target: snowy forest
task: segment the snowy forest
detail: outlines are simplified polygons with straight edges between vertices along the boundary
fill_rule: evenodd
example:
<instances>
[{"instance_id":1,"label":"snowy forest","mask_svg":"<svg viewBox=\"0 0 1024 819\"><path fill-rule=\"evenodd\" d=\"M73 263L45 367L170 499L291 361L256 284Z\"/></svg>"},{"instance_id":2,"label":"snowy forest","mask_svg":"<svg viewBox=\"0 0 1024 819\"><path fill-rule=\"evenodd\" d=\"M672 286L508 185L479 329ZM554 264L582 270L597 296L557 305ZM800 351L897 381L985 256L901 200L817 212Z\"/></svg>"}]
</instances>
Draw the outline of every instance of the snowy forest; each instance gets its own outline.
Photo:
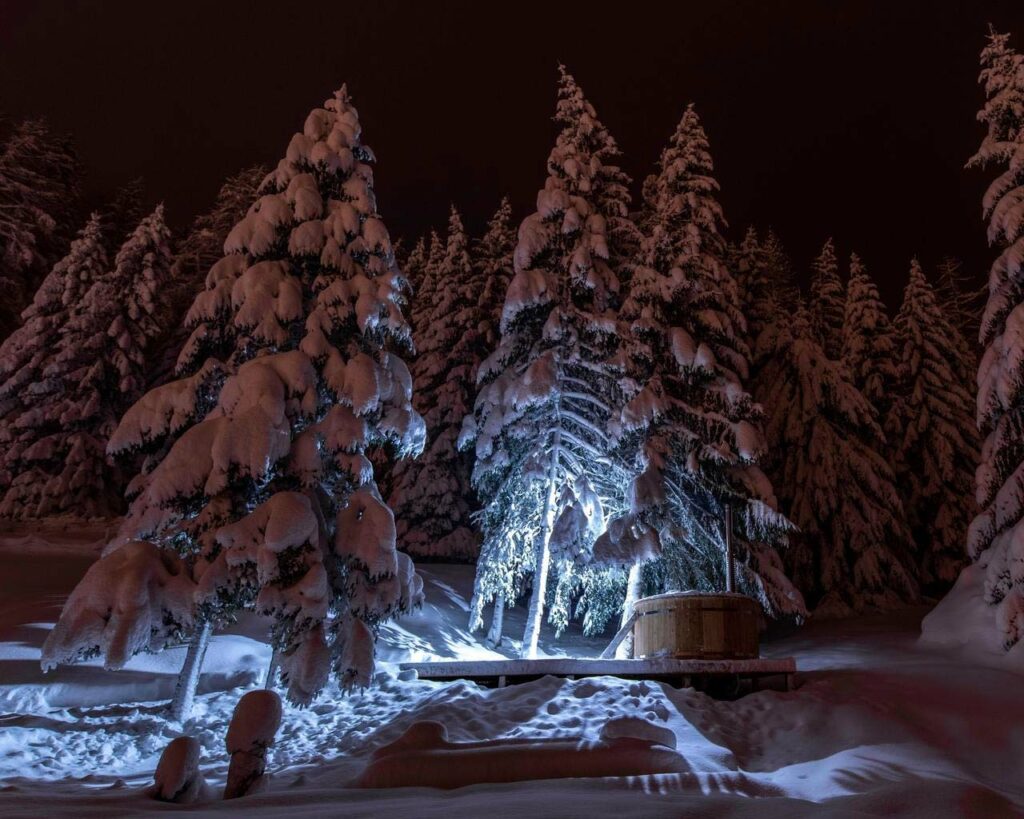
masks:
<instances>
[{"instance_id":1,"label":"snowy forest","mask_svg":"<svg viewBox=\"0 0 1024 819\"><path fill-rule=\"evenodd\" d=\"M86 205L75 139L41 118L0 121L0 514L5 532L103 527L98 556L76 580L38 654L44 671L91 664L115 675L147 655L173 656L169 721L180 726L203 720L203 676L218 635L249 634L268 651L239 665L228 652L212 660L227 678L253 667L247 684L279 691L295 721L373 698L391 661L396 633L430 654L404 623L425 615L449 570L468 578L464 600L446 627L487 655L530 660L602 645L634 619L637 600L669 592L738 592L757 601L762 629L830 628L927 606L922 639L938 645L990 644L1015 661L1024 631L1024 424L1024 56L1023 33L991 31L980 55L980 140L963 173L982 175L991 265L987 285L957 257L928 266L915 258L871 258L822 234L814 258L797 258L771 224L729 224L716 171L715 139L694 104L678 100L679 122L641 180L629 177L616 139L569 65L552 72L551 152L536 156L536 201L521 210L499 189L484 231L470 232L458 200L446 221L419 235L393 236L387 225L394 202L376 201L376 158L357 111L390 103L340 89L321 104L295 100L295 131L263 165L239 168L184 232L173 230L164 204L148 209L141 179ZM884 302L875 270L903 270L900 302Z\"/></svg>"}]
</instances>

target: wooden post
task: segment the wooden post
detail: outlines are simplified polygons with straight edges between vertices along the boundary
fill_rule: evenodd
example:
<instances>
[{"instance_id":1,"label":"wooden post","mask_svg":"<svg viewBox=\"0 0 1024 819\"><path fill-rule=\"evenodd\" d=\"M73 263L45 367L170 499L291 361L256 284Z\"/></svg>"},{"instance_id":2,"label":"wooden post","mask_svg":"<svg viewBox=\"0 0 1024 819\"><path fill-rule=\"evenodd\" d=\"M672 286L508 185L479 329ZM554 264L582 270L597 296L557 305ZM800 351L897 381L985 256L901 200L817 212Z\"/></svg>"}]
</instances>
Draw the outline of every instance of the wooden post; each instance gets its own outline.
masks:
<instances>
[{"instance_id":1,"label":"wooden post","mask_svg":"<svg viewBox=\"0 0 1024 819\"><path fill-rule=\"evenodd\" d=\"M726 586L726 592L731 593L735 591L735 578L732 539L732 531L733 527L732 518L732 509L731 504L726 504L725 509L725 558L726 564L725 568Z\"/></svg>"}]
</instances>

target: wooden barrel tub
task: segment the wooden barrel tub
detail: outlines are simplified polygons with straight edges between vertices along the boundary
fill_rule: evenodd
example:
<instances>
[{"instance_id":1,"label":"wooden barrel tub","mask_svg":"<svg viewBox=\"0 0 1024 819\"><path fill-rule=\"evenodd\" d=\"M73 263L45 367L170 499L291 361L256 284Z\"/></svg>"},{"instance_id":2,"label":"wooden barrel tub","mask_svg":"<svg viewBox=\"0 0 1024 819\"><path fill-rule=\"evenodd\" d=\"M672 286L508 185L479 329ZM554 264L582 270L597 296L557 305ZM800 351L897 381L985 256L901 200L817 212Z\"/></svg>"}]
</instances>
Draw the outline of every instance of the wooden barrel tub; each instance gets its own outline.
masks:
<instances>
[{"instance_id":1,"label":"wooden barrel tub","mask_svg":"<svg viewBox=\"0 0 1024 819\"><path fill-rule=\"evenodd\" d=\"M684 593L674 592L640 599L635 605L637 616L633 632L633 657L637 659L663 657L686 659L750 659L759 657L759 606L752 598L736 593Z\"/></svg>"}]
</instances>

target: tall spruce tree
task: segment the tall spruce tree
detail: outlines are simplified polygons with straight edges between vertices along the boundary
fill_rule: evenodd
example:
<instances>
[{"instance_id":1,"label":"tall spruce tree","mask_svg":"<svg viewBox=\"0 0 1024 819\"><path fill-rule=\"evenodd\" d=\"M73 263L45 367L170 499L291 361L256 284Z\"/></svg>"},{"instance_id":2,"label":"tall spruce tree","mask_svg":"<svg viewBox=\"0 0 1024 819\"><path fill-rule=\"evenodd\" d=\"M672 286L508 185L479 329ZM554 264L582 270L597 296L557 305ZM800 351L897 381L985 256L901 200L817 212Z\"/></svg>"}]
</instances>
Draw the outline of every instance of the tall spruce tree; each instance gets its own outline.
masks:
<instances>
[{"instance_id":1,"label":"tall spruce tree","mask_svg":"<svg viewBox=\"0 0 1024 819\"><path fill-rule=\"evenodd\" d=\"M833 360L838 360L841 356L842 348L845 299L844 288L839 272L832 238L826 242L814 263L810 289L810 312L813 332L828 356Z\"/></svg>"},{"instance_id":2,"label":"tall spruce tree","mask_svg":"<svg viewBox=\"0 0 1024 819\"><path fill-rule=\"evenodd\" d=\"M53 133L44 120L30 119L18 123L0 149L0 285L5 296L0 304L0 339L7 337L19 323L19 316L31 301L33 293L54 264L66 253L79 192L80 165L70 139Z\"/></svg>"},{"instance_id":3,"label":"tall spruce tree","mask_svg":"<svg viewBox=\"0 0 1024 819\"><path fill-rule=\"evenodd\" d=\"M99 209L102 222L101 230L105 240L105 247L110 258L114 258L123 243L127 241L145 215L143 203L144 188L142 178L134 178L116 190L108 202Z\"/></svg>"},{"instance_id":4,"label":"tall spruce tree","mask_svg":"<svg viewBox=\"0 0 1024 819\"><path fill-rule=\"evenodd\" d=\"M62 426L58 410L65 388L62 368L56 360L61 347L61 339L73 313L82 308L84 297L91 286L108 271L108 261L103 245L100 215L94 213L73 242L67 256L55 265L36 293L33 303L24 311L24 322L0 347L0 486L5 489L0 504L0 515L11 518L37 517L46 511L40 508L41 492L50 476L44 467L64 453L50 453L40 441Z\"/></svg>"},{"instance_id":5,"label":"tall spruce tree","mask_svg":"<svg viewBox=\"0 0 1024 819\"><path fill-rule=\"evenodd\" d=\"M427 259L425 239L420 237L410 251L405 263L402 269L411 289L413 304L415 304L416 295L419 289Z\"/></svg>"},{"instance_id":6,"label":"tall spruce tree","mask_svg":"<svg viewBox=\"0 0 1024 819\"><path fill-rule=\"evenodd\" d=\"M469 240L458 212L453 206L449 218L446 252L434 273L438 284L430 322L423 327L423 350L412 366L414 388L420 400L418 408L427 426L427 440L422 457L405 464L389 501L395 511L400 546L411 555L472 558L478 548L470 517L474 509L470 476L472 467L471 458L456 445L464 418L473 410L477 368L496 343L497 333L490 316L481 311L480 298L485 283L470 258Z\"/></svg>"},{"instance_id":7,"label":"tall spruce tree","mask_svg":"<svg viewBox=\"0 0 1024 819\"><path fill-rule=\"evenodd\" d=\"M481 282L482 290L479 299L480 308L489 319L494 332L497 332L505 295L513 274L512 256L516 245L516 233L511 221L512 209L508 197L503 197L498 209L489 221L484 235L474 244L472 252L473 263Z\"/></svg>"},{"instance_id":8,"label":"tall spruce tree","mask_svg":"<svg viewBox=\"0 0 1024 819\"><path fill-rule=\"evenodd\" d=\"M729 268L735 279L741 310L746 320L746 332L743 336L751 356L756 348L756 340L761 331L770 324L774 317L771 313L775 284L770 278L767 261L767 254L754 227L748 227L740 244L730 246L728 258Z\"/></svg>"},{"instance_id":9,"label":"tall spruce tree","mask_svg":"<svg viewBox=\"0 0 1024 819\"><path fill-rule=\"evenodd\" d=\"M760 342L771 345L761 382L764 386L763 400L769 417L766 432L770 444L769 471L783 510L800 531L785 554L790 574L818 615L836 616L858 611L890 608L917 598L919 592L912 567L910 537L888 459L880 453L883 437L874 408L855 387L845 367L825 354L813 330L807 308L799 307L795 316L780 316L772 332L765 333Z\"/></svg>"},{"instance_id":10,"label":"tall spruce tree","mask_svg":"<svg viewBox=\"0 0 1024 819\"><path fill-rule=\"evenodd\" d=\"M1019 329L1024 317L1024 212L1019 205L1024 199L1024 57L1009 44L1009 35L992 32L981 56L981 76L988 100L978 115L988 131L971 164L978 166L995 165L1000 171L990 184L983 200L984 213L989 220L988 239L1000 251L990 270L988 300L981 321L980 340L984 351L978 374L978 423L986 437L976 475L978 502L982 511L972 523L968 539L969 554L986 570L985 600L996 607L996 621L1007 649L1017 643L1024 632L1024 575L1018 568L1024 560L1024 491L1020 477L1024 454L1024 362L1019 352Z\"/></svg>"},{"instance_id":11,"label":"tall spruce tree","mask_svg":"<svg viewBox=\"0 0 1024 819\"><path fill-rule=\"evenodd\" d=\"M642 469L631 490L632 506L628 516L655 529L665 550L660 560L670 565L653 571L684 583L687 589L720 590L725 588L724 522L728 505L736 511L738 586L759 600L770 615L805 613L801 596L784 575L775 547L784 545L789 522L776 511L772 486L757 464L765 451L761 411L743 385L748 375L749 350L743 340L746 329L736 285L724 262L726 247L721 231L724 224L707 136L691 104L662 154L655 181L645 186L646 233L633 275L631 292L621 311L632 339L629 375L642 388L626 404L621 417L625 441L639 438ZM757 236L748 235L743 249L754 257ZM747 272L756 284L753 267L761 264L756 256ZM635 591L638 583L633 578L627 587Z\"/></svg>"},{"instance_id":12,"label":"tall spruce tree","mask_svg":"<svg viewBox=\"0 0 1024 819\"><path fill-rule=\"evenodd\" d=\"M166 281L170 265L169 234L161 206L141 222L119 250L113 269L96 276L80 300L71 306L57 336L52 356L42 373L48 385L46 403L19 416L19 443L24 446L12 485L0 503L0 514L15 517L40 517L63 514L85 517L108 516L122 511L124 482L121 472L108 464L104 448L123 411L141 394L146 382L147 354L159 330L155 319L160 293Z\"/></svg>"},{"instance_id":13,"label":"tall spruce tree","mask_svg":"<svg viewBox=\"0 0 1024 819\"><path fill-rule=\"evenodd\" d=\"M504 303L499 347L480 368L480 390L473 415L467 419L463 442L474 444L476 457L473 480L485 506L482 512L483 538L471 614L471 627L481 626L482 609L498 595L514 601L522 578L532 574L532 591L521 655L535 657L543 615L551 560L569 565L585 556L601 529L605 503L622 495L622 473L609 458L608 424L620 401L618 381L621 367L612 362L619 348L615 310L620 285L618 267L635 232L628 219L628 178L617 165L618 148L573 77L562 68L555 119L560 131L547 163L548 177L537 198L537 211L523 220L514 257L515 272Z\"/></svg>"},{"instance_id":14,"label":"tall spruce tree","mask_svg":"<svg viewBox=\"0 0 1024 819\"><path fill-rule=\"evenodd\" d=\"M971 371L951 352L959 332L941 308L916 258L911 264L909 280L895 325L898 348L900 386L895 404L893 429L901 436L890 442L896 447L897 473L905 507L918 550L919 577L926 588L941 589L951 586L967 557L964 546L968 525L978 511L972 496L972 474L977 461L979 444L974 418L974 401L969 390Z\"/></svg>"},{"instance_id":15,"label":"tall spruce tree","mask_svg":"<svg viewBox=\"0 0 1024 819\"><path fill-rule=\"evenodd\" d=\"M215 264L187 316L192 333L179 359L180 379L149 392L126 413L108 446L113 455L143 450L150 460L129 488L131 505L120 534L123 541L150 540L183 557L196 584L197 617L174 714L186 716L195 679L186 672L199 666L211 626L230 618L241 608L251 608L273 619L272 639L292 701L309 702L334 671L343 685L367 684L373 668L373 632L381 621L419 602L421 586L408 558L396 552L394 517L378 495L368 453L386 442L404 454L422 447L423 422L411 407L411 378L403 361L390 349L405 350L410 333L400 308L401 273L395 267L387 231L376 210L370 150L362 142L358 115L344 87L321 107L313 110L290 143L288 153L262 185L259 199L227 237L226 256Z\"/></svg>"},{"instance_id":16,"label":"tall spruce tree","mask_svg":"<svg viewBox=\"0 0 1024 819\"><path fill-rule=\"evenodd\" d=\"M888 419L899 375L896 338L885 306L881 299L877 286L857 254L852 253L850 259L842 335L841 361L851 376L854 385L875 408L879 419L884 422Z\"/></svg>"},{"instance_id":17,"label":"tall spruce tree","mask_svg":"<svg viewBox=\"0 0 1024 819\"><path fill-rule=\"evenodd\" d=\"M241 170L223 183L211 208L195 218L187 234L175 247L175 255L170 275L161 300L158 321L163 330L151 357L153 364L149 380L150 385L162 384L173 378L176 359L191 333L185 317L195 295L204 289L207 274L224 253L224 243L230 231L244 216L257 197L257 190L268 170L260 164Z\"/></svg>"}]
</instances>

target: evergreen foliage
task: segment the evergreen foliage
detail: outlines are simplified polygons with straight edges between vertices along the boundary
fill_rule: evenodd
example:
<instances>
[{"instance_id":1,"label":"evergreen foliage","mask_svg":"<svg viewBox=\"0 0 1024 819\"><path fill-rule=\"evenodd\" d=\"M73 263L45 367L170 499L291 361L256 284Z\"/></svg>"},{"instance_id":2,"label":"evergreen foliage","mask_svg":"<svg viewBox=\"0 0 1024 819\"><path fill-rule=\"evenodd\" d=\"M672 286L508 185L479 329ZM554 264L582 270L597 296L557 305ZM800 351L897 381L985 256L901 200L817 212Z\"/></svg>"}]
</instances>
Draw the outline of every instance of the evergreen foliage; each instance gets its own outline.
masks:
<instances>
[{"instance_id":1,"label":"evergreen foliage","mask_svg":"<svg viewBox=\"0 0 1024 819\"><path fill-rule=\"evenodd\" d=\"M841 357L842 347L845 298L843 283L840 278L833 242L831 237L825 244L814 263L810 288L810 309L812 329L817 339L830 359L837 360Z\"/></svg>"},{"instance_id":2,"label":"evergreen foliage","mask_svg":"<svg viewBox=\"0 0 1024 819\"><path fill-rule=\"evenodd\" d=\"M854 385L875 408L879 419L886 421L889 417L893 397L899 378L897 346L895 335L885 306L881 299L877 286L857 254L851 254L842 333L841 361L851 376Z\"/></svg>"},{"instance_id":3,"label":"evergreen foliage","mask_svg":"<svg viewBox=\"0 0 1024 819\"><path fill-rule=\"evenodd\" d=\"M646 233L633 274L631 291L621 311L631 338L629 376L641 387L621 412L624 441L639 439L641 470L632 487L630 516L655 529L667 551L660 559L674 566L653 570L664 577L688 583L681 589L723 590L725 586L723 521L727 504L735 510L739 587L759 600L771 615L804 613L802 598L785 577L775 547L784 545L789 523L775 510L773 489L757 464L765 452L761 411L743 386L748 374L749 351L743 340L746 329L736 285L725 265L724 225L707 137L693 106L689 106L661 157L655 181L645 186ZM755 235L748 234L742 250L752 261L745 271L751 284L765 284L756 277L763 272ZM645 553L649 547L641 540L636 543Z\"/></svg>"},{"instance_id":4,"label":"evergreen foliage","mask_svg":"<svg viewBox=\"0 0 1024 819\"><path fill-rule=\"evenodd\" d=\"M53 133L44 120L29 119L18 123L0 149L0 283L4 296L0 306L0 338L5 338L20 324L19 315L29 304L36 289L55 263L66 253L79 193L80 166L70 139Z\"/></svg>"},{"instance_id":5,"label":"evergreen foliage","mask_svg":"<svg viewBox=\"0 0 1024 819\"><path fill-rule=\"evenodd\" d=\"M806 308L799 308L795 317L780 316L775 328L762 336L767 362L762 375L763 399L768 415L769 471L783 510L800 531L784 557L791 576L817 614L835 616L857 611L890 608L917 599L918 590L912 569L910 535L887 456L881 454L884 438L873 406L859 393L843 364L828 357L817 340Z\"/></svg>"},{"instance_id":6,"label":"evergreen foliage","mask_svg":"<svg viewBox=\"0 0 1024 819\"><path fill-rule=\"evenodd\" d=\"M514 257L514 274L503 306L500 345L480 368L480 388L473 415L468 418L462 442L474 445L476 458L473 481L484 504L481 516L483 540L471 613L471 627L480 627L483 607L497 597L513 602L526 575L532 575L531 601L521 654L535 657L551 561L565 570L585 560L609 510L622 503L623 472L609 457L609 422L620 403L616 309L620 290L619 267L636 232L628 219L628 179L616 163L619 149L572 76L562 69L555 120L561 130L547 162L548 177L537 198L537 211L523 220Z\"/></svg>"},{"instance_id":7,"label":"evergreen foliage","mask_svg":"<svg viewBox=\"0 0 1024 819\"><path fill-rule=\"evenodd\" d=\"M1024 323L1024 115L1024 57L1009 44L1009 35L992 32L982 53L980 82L984 85L987 101L977 117L987 126L986 136L970 163L980 166L997 166L998 174L989 185L983 200L984 211L989 220L988 239L1000 251L990 270L988 300L981 320L980 339L984 351L978 374L977 421L985 438L976 475L977 501L982 510L971 524L968 540L969 553L985 570L985 600L996 606L997 623L1007 648L1017 643L1024 632L1024 563L1024 485L1024 365L1019 340Z\"/></svg>"},{"instance_id":8,"label":"evergreen foliage","mask_svg":"<svg viewBox=\"0 0 1024 819\"><path fill-rule=\"evenodd\" d=\"M956 349L959 332L940 305L916 258L912 263L902 305L894 323L899 350L900 386L894 409L894 428L902 436L893 440L897 453L896 464L904 505L917 546L920 581L925 587L948 588L955 580L966 558L965 539L968 525L977 512L972 493L972 472L977 462L979 443L974 418L974 401L968 389L971 373L950 349Z\"/></svg>"},{"instance_id":9,"label":"evergreen foliage","mask_svg":"<svg viewBox=\"0 0 1024 819\"><path fill-rule=\"evenodd\" d=\"M192 332L178 360L179 379L149 392L126 413L108 446L111 454L148 453L144 471L129 485L130 508L120 533L124 540L150 540L185 557L196 584L197 628L229 620L240 608L251 608L273 620L272 639L291 700L302 704L314 698L333 670L342 685L367 684L373 670L373 632L382 621L419 603L421 585L407 557L396 552L394 516L378 495L369 454L387 444L402 454L418 452L423 442L423 422L411 407L411 377L397 352L408 349L409 330L401 311L402 276L394 264L388 233L376 210L370 149L362 143L358 114L344 88L308 115L302 131L292 138L286 156L262 183L258 199L228 235L224 257L213 265L186 318Z\"/></svg>"}]
</instances>

